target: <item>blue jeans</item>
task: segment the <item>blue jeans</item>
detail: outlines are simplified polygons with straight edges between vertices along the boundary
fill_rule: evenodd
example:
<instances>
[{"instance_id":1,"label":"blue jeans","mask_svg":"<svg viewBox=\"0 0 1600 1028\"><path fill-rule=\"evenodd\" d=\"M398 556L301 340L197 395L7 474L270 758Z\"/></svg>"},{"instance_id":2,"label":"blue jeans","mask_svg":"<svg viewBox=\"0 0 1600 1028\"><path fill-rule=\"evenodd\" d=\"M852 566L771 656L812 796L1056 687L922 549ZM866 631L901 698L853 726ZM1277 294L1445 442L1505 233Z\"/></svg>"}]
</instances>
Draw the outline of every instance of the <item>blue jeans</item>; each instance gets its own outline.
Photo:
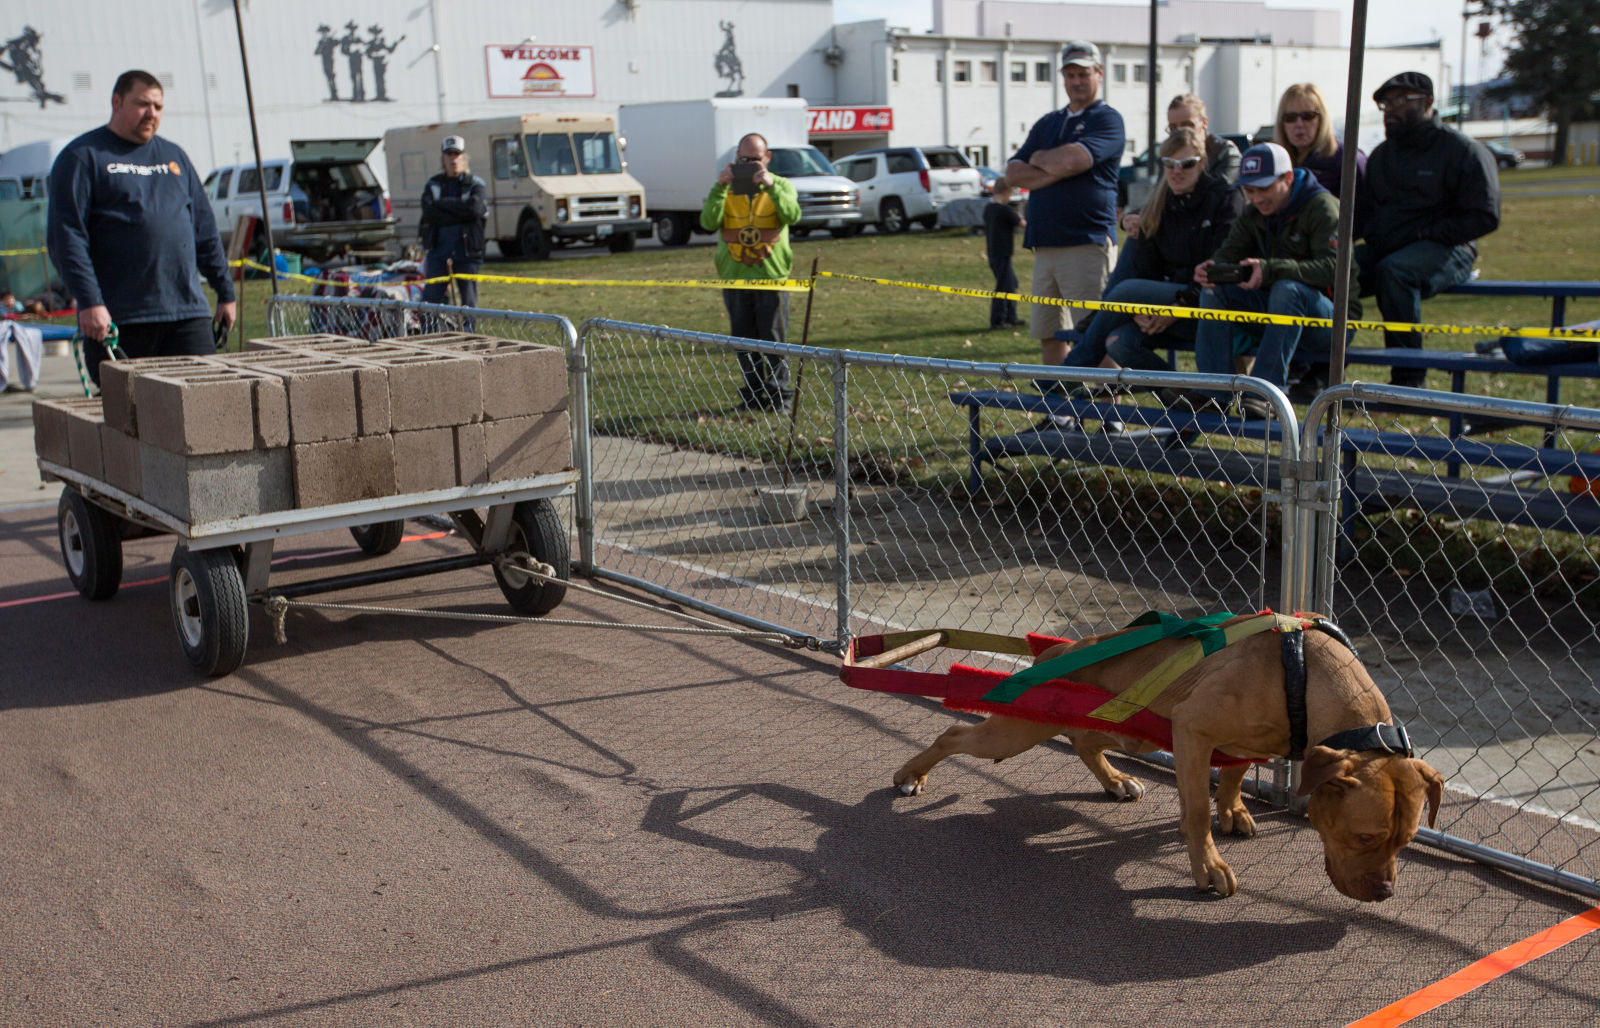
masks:
<instances>
[{"instance_id":1,"label":"blue jeans","mask_svg":"<svg viewBox=\"0 0 1600 1028\"><path fill-rule=\"evenodd\" d=\"M1471 245L1451 246L1421 240L1382 256L1365 244L1355 246L1353 259L1359 270L1361 295L1376 295L1381 315L1388 321L1418 323L1421 319L1421 301L1468 280L1476 256ZM1421 348L1421 334L1413 332L1386 333L1385 346L1390 347ZM1421 386L1425 375L1423 369L1393 368L1391 383Z\"/></svg>"},{"instance_id":2,"label":"blue jeans","mask_svg":"<svg viewBox=\"0 0 1600 1028\"><path fill-rule=\"evenodd\" d=\"M1297 281L1283 279L1264 289L1246 290L1232 284L1209 287L1201 291L1201 308L1325 318L1331 318L1333 306L1331 299L1319 291ZM1243 325L1236 328L1255 341L1255 364L1251 375L1283 389L1289 365L1301 343L1325 352L1329 349L1330 329L1288 325ZM1235 325L1224 321L1202 320L1196 333L1195 353L1198 371L1210 374L1233 374Z\"/></svg>"},{"instance_id":3,"label":"blue jeans","mask_svg":"<svg viewBox=\"0 0 1600 1028\"><path fill-rule=\"evenodd\" d=\"M1098 367L1108 354L1122 366L1146 370L1169 370L1166 361L1154 352L1153 347L1167 335L1182 339L1193 338L1195 322L1181 319L1163 333L1148 337L1134 324L1134 315L1108 311L1098 311L1087 327L1082 338L1067 355L1062 364L1073 367ZM1126 279L1105 292L1102 299L1112 302L1171 305L1185 288L1181 284L1141 279Z\"/></svg>"},{"instance_id":4,"label":"blue jeans","mask_svg":"<svg viewBox=\"0 0 1600 1028\"><path fill-rule=\"evenodd\" d=\"M1103 294L1108 294L1115 287L1132 277L1134 265L1133 255L1143 243L1140 237L1128 235L1119 248L1117 260L1103 289Z\"/></svg>"},{"instance_id":5,"label":"blue jeans","mask_svg":"<svg viewBox=\"0 0 1600 1028\"><path fill-rule=\"evenodd\" d=\"M440 304L449 303L449 282L437 282L423 286L423 302ZM476 307L478 298L478 282L471 280L457 279L455 283L460 297L460 305L466 307ZM424 262L424 277L430 279L439 278L450 274L451 265L446 265L447 258L429 255ZM482 262L465 259L458 259L453 261L453 271L458 274L478 274Z\"/></svg>"}]
</instances>

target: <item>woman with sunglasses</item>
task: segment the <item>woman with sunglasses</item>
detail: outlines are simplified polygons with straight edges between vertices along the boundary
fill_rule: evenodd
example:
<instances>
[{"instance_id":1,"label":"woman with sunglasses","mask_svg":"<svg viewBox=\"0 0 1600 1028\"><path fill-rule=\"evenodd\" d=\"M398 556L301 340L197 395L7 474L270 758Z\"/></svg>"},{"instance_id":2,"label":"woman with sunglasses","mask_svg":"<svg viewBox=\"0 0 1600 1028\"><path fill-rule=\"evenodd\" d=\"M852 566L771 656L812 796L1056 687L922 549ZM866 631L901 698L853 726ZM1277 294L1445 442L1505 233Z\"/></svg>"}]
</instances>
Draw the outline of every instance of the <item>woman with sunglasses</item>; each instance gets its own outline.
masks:
<instances>
[{"instance_id":1,"label":"woman with sunglasses","mask_svg":"<svg viewBox=\"0 0 1600 1028\"><path fill-rule=\"evenodd\" d=\"M1159 149L1163 174L1141 211L1141 240L1130 277L1109 289L1102 298L1109 302L1194 306L1199 298L1193 269L1216 250L1243 208L1243 195L1231 183L1208 171L1204 137L1194 128L1184 127L1171 132ZM1171 339L1185 343L1194 339L1195 321L1162 315L1121 313L1099 310L1080 341L1062 362L1068 366L1168 370L1168 362L1154 351Z\"/></svg>"},{"instance_id":2,"label":"woman with sunglasses","mask_svg":"<svg viewBox=\"0 0 1600 1028\"><path fill-rule=\"evenodd\" d=\"M1304 167L1330 192L1337 197L1341 192L1343 165L1343 143L1334 134L1326 104L1316 85L1311 82L1288 86L1279 102L1274 141L1287 150L1295 167ZM1364 182L1367 157L1358 147L1356 154L1357 197L1361 195Z\"/></svg>"}]
</instances>

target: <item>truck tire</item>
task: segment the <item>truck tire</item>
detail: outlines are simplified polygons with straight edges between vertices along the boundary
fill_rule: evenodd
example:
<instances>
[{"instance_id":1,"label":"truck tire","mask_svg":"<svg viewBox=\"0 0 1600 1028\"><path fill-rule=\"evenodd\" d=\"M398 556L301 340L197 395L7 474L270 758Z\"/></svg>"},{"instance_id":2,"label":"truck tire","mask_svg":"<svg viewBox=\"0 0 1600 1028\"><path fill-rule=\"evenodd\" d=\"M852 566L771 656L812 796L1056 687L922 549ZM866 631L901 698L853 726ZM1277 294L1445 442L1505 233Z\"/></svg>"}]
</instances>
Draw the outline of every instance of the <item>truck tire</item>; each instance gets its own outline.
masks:
<instances>
[{"instance_id":1,"label":"truck tire","mask_svg":"<svg viewBox=\"0 0 1600 1028\"><path fill-rule=\"evenodd\" d=\"M877 224L879 231L888 234L897 234L906 231L908 225L908 221L902 201L896 197L888 197L883 200L880 206L879 217Z\"/></svg>"},{"instance_id":2,"label":"truck tire","mask_svg":"<svg viewBox=\"0 0 1600 1028\"><path fill-rule=\"evenodd\" d=\"M689 240L693 229L685 215L678 213L659 213L654 218L656 235L663 246L669 247L684 246Z\"/></svg>"},{"instance_id":3,"label":"truck tire","mask_svg":"<svg viewBox=\"0 0 1600 1028\"><path fill-rule=\"evenodd\" d=\"M808 227L791 226L790 231L791 238L803 239L809 236L812 230Z\"/></svg>"},{"instance_id":4,"label":"truck tire","mask_svg":"<svg viewBox=\"0 0 1600 1028\"><path fill-rule=\"evenodd\" d=\"M634 251L636 243L636 235L631 232L613 234L608 243L608 247L611 253L625 253Z\"/></svg>"},{"instance_id":5,"label":"truck tire","mask_svg":"<svg viewBox=\"0 0 1600 1028\"><path fill-rule=\"evenodd\" d=\"M536 261L549 260L552 248L552 244L549 236L542 228L537 218L531 216L525 218L519 227L518 248L523 258Z\"/></svg>"},{"instance_id":6,"label":"truck tire","mask_svg":"<svg viewBox=\"0 0 1600 1028\"><path fill-rule=\"evenodd\" d=\"M503 259L516 260L521 258L522 252L517 239L513 238L504 238L496 240Z\"/></svg>"},{"instance_id":7,"label":"truck tire","mask_svg":"<svg viewBox=\"0 0 1600 1028\"><path fill-rule=\"evenodd\" d=\"M858 223L838 228L828 230L830 234L834 239L843 239L855 237L861 233L863 229L862 225Z\"/></svg>"},{"instance_id":8,"label":"truck tire","mask_svg":"<svg viewBox=\"0 0 1600 1028\"><path fill-rule=\"evenodd\" d=\"M937 228L938 220L937 214L931 214L916 219L917 224L921 225L926 230L934 230Z\"/></svg>"}]
</instances>

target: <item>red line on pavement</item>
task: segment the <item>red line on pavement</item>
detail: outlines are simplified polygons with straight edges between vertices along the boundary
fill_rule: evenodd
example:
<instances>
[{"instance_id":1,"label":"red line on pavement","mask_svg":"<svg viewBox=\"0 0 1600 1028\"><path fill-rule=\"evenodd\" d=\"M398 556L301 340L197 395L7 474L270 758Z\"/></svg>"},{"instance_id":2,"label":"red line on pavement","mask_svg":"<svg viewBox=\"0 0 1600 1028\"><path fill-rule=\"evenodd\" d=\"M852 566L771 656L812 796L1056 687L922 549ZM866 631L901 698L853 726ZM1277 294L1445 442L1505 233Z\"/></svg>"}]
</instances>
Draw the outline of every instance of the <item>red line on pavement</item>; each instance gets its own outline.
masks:
<instances>
[{"instance_id":1,"label":"red line on pavement","mask_svg":"<svg viewBox=\"0 0 1600 1028\"><path fill-rule=\"evenodd\" d=\"M1348 1028L1393 1028L1455 999L1575 940L1600 928L1600 907L1595 907L1483 958L1453 974L1351 1024Z\"/></svg>"}]
</instances>

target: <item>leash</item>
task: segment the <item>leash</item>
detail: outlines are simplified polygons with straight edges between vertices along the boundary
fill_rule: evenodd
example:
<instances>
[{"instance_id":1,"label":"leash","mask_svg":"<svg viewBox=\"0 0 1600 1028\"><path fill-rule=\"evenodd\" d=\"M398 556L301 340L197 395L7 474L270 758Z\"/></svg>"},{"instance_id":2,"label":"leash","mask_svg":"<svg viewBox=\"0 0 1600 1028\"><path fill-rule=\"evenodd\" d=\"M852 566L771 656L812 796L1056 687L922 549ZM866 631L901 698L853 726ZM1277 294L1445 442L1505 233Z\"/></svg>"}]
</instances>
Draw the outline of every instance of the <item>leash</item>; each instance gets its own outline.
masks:
<instances>
[{"instance_id":1,"label":"leash","mask_svg":"<svg viewBox=\"0 0 1600 1028\"><path fill-rule=\"evenodd\" d=\"M83 335L80 327L72 337L71 344L78 373L85 397L93 396L91 385L82 354ZM109 358L115 360L124 360L128 358L117 342L119 335L117 327L113 322L108 328L104 342Z\"/></svg>"}]
</instances>

